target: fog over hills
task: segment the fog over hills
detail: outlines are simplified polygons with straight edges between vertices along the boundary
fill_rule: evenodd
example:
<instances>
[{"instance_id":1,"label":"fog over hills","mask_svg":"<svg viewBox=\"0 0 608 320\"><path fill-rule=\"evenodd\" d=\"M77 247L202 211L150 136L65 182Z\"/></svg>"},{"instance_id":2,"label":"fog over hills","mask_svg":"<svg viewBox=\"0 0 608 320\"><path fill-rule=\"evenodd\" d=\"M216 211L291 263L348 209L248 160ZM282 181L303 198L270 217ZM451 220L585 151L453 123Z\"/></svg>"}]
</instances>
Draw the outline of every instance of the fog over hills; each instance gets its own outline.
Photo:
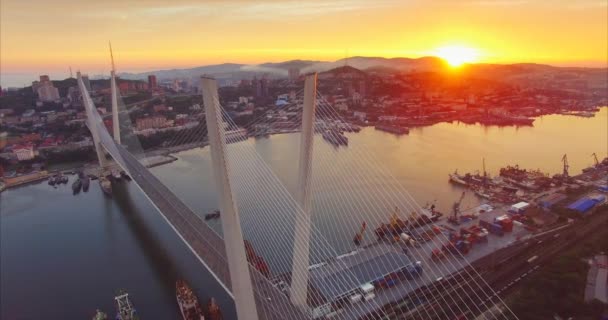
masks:
<instances>
[{"instance_id":1,"label":"fog over hills","mask_svg":"<svg viewBox=\"0 0 608 320\"><path fill-rule=\"evenodd\" d=\"M193 78L203 75L213 76L219 80L231 80L250 79L254 77L281 78L287 77L288 70L292 68L300 69L300 73L321 72L347 65L364 71L380 73L412 71L419 72L445 71L447 65L445 61L437 57L406 58L402 57L396 58L370 57L355 56L334 61L295 60L257 64L248 64L226 63L189 68L158 70L140 73L119 73L120 78L144 80L151 74L156 75L158 79ZM551 65L530 63L500 64L477 63L466 66L467 73L478 76L489 75L494 77L517 78L533 74L537 76L548 73L557 72L571 73L600 74L604 73L606 69L594 68L556 67Z\"/></svg>"},{"instance_id":2,"label":"fog over hills","mask_svg":"<svg viewBox=\"0 0 608 320\"><path fill-rule=\"evenodd\" d=\"M153 74L160 79L197 77L203 74L210 75L220 79L236 79L251 78L264 75L270 78L275 78L286 77L289 69L294 68L300 69L301 73L326 71L341 66L348 65L361 70L376 69L386 69L400 71L408 71L412 70L427 71L432 71L437 70L445 65L444 61L435 57L425 57L413 59L409 58L356 57L352 57L333 61L297 60L293 60L281 62L272 62L260 64L243 64L227 63L221 64L179 69L158 70L140 73L119 73L119 76L125 79L145 79L148 75Z\"/></svg>"}]
</instances>

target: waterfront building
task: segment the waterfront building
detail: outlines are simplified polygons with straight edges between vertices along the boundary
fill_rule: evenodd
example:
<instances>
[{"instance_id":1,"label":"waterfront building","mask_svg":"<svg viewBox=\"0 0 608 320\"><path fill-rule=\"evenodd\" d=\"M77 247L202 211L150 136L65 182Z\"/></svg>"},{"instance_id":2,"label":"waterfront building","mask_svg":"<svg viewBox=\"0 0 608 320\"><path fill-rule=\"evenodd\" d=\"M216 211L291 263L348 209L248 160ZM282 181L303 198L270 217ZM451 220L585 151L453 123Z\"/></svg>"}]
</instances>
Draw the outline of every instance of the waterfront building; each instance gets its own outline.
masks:
<instances>
[{"instance_id":1,"label":"waterfront building","mask_svg":"<svg viewBox=\"0 0 608 320\"><path fill-rule=\"evenodd\" d=\"M157 115L157 116L146 117L137 119L136 122L136 126L138 131L149 129L161 128L166 126L167 124L167 118L164 116Z\"/></svg>"},{"instance_id":2,"label":"waterfront building","mask_svg":"<svg viewBox=\"0 0 608 320\"><path fill-rule=\"evenodd\" d=\"M35 87L40 101L45 102L50 102L55 101L60 99L59 92L57 88L53 84L50 80L48 75L41 75L39 83L35 84L35 81L32 85L33 89Z\"/></svg>"},{"instance_id":3,"label":"waterfront building","mask_svg":"<svg viewBox=\"0 0 608 320\"><path fill-rule=\"evenodd\" d=\"M33 159L35 155L34 149L32 145L23 145L21 146L15 146L13 149L13 153L16 157L18 161L25 161Z\"/></svg>"}]
</instances>

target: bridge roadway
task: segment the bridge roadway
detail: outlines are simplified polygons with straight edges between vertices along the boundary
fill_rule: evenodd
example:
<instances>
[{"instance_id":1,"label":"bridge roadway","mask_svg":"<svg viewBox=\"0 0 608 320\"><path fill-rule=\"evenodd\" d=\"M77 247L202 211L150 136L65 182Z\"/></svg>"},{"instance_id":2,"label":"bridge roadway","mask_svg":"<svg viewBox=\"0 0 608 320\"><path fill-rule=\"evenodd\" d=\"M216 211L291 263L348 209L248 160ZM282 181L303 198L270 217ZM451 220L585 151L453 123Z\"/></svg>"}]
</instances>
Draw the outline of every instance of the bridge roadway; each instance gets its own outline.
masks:
<instances>
[{"instance_id":1,"label":"bridge roadway","mask_svg":"<svg viewBox=\"0 0 608 320\"><path fill-rule=\"evenodd\" d=\"M186 205L168 188L145 167L127 150L123 146L114 144L127 171L169 224L201 262L230 293L230 284L231 284L223 239ZM286 295L282 293L254 267L250 263L249 267L254 290L259 319L308 319L307 315L291 303Z\"/></svg>"}]
</instances>

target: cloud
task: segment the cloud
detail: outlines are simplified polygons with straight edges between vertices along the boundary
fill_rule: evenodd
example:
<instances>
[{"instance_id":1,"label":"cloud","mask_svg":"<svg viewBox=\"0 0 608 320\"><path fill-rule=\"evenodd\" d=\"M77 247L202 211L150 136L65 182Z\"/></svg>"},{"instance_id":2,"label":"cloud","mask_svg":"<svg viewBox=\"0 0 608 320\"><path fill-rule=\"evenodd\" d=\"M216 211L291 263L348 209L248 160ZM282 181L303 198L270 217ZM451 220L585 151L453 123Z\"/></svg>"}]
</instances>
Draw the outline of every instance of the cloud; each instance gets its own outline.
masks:
<instances>
[{"instance_id":1,"label":"cloud","mask_svg":"<svg viewBox=\"0 0 608 320\"><path fill-rule=\"evenodd\" d=\"M483 0L479 1L474 1L469 4L483 6L495 6L499 7L503 6L516 6L523 5L528 3L528 1L522 0Z\"/></svg>"},{"instance_id":2,"label":"cloud","mask_svg":"<svg viewBox=\"0 0 608 320\"><path fill-rule=\"evenodd\" d=\"M351 11L379 8L389 6L400 2L396 0L379 0L375 1L361 0L351 0L311 1L304 2L300 1L277 1L267 0L254 2L244 1L221 2L213 1L201 3L182 3L165 6L161 5L146 7L137 10L137 13L148 16L177 16L181 15L200 16L205 16L221 14L227 17L240 18L265 19L274 19L286 17L303 16L311 16Z\"/></svg>"}]
</instances>

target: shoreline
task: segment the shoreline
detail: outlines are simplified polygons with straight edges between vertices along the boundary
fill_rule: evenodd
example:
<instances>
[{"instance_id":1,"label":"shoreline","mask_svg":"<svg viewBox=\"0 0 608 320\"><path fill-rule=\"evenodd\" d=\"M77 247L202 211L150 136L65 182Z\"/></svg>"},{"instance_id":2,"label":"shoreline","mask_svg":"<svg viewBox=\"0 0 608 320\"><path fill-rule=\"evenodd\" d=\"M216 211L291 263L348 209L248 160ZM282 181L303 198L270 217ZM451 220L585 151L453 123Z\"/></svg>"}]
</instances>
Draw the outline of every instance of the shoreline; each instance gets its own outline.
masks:
<instances>
[{"instance_id":1,"label":"shoreline","mask_svg":"<svg viewBox=\"0 0 608 320\"><path fill-rule=\"evenodd\" d=\"M180 159L175 155L178 153L191 150L198 148L203 148L208 145L207 141L202 141L165 148L151 149L143 152L144 156L140 161L148 168L156 167L171 163ZM51 176L58 173L67 174L80 169L84 171L99 170L99 166L92 162L88 163L80 163L60 169L46 170L47 176L28 177L39 172L33 172L18 177L26 177L24 182L10 183L6 183L6 180L12 178L4 178L0 182L0 193L9 189L16 188L24 185L38 183L47 179ZM513 124L509 125L504 125L476 123L469 123L457 120L449 121L446 120L420 126L416 125L411 127L421 128L432 126L443 122L450 123L458 122L469 125L492 126L513 126L517 127L522 125ZM531 117L535 119L549 115L560 115L567 116L580 117L582 116L570 113L553 113ZM267 133L269 134L260 138L266 138L270 136L298 132L300 130L290 130L289 132L277 131ZM250 139L257 139L261 137L251 136L248 135L245 139L234 142L244 141ZM602 108L608 108L608 106L597 106L598 110L593 113L593 117ZM373 127L373 124L360 124L365 127Z\"/></svg>"}]
</instances>

